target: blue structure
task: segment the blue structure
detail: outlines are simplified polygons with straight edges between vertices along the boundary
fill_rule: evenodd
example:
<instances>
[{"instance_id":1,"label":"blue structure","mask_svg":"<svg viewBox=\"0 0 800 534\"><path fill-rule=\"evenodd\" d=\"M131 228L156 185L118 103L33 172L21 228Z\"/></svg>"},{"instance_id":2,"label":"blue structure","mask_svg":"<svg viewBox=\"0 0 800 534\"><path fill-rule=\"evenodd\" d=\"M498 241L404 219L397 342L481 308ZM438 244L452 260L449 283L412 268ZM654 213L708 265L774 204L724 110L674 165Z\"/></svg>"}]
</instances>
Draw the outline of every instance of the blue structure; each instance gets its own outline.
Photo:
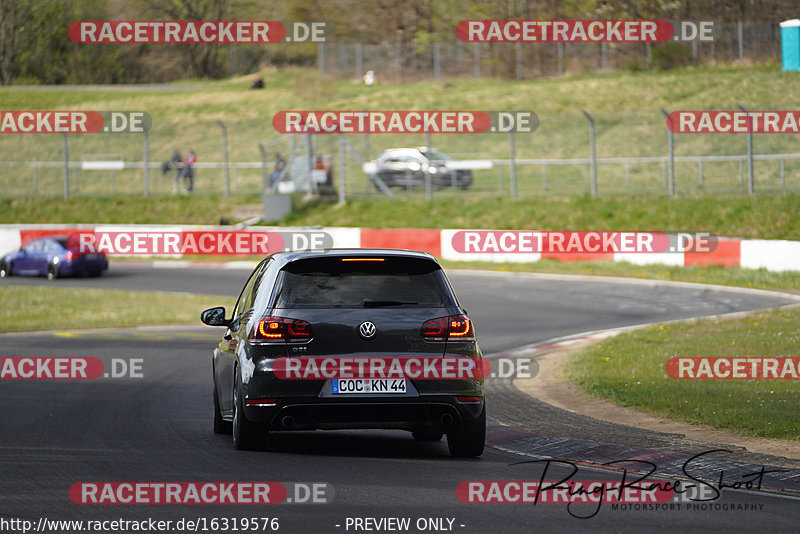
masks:
<instances>
[{"instance_id":1,"label":"blue structure","mask_svg":"<svg viewBox=\"0 0 800 534\"><path fill-rule=\"evenodd\" d=\"M782 69L785 71L800 71L800 19L792 19L780 23L782 60Z\"/></svg>"}]
</instances>

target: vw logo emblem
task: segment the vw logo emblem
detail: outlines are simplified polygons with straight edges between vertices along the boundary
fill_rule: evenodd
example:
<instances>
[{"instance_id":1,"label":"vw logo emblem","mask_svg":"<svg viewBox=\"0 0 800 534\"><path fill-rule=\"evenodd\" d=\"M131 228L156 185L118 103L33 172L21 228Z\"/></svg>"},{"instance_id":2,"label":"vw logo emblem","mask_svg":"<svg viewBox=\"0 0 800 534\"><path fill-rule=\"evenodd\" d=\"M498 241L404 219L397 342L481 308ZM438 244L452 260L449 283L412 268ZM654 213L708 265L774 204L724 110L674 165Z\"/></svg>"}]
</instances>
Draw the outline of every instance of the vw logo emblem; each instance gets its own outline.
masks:
<instances>
[{"instance_id":1,"label":"vw logo emblem","mask_svg":"<svg viewBox=\"0 0 800 534\"><path fill-rule=\"evenodd\" d=\"M376 333L376 327L373 322L366 321L361 323L358 329L360 336L366 339L370 339L374 337Z\"/></svg>"}]
</instances>

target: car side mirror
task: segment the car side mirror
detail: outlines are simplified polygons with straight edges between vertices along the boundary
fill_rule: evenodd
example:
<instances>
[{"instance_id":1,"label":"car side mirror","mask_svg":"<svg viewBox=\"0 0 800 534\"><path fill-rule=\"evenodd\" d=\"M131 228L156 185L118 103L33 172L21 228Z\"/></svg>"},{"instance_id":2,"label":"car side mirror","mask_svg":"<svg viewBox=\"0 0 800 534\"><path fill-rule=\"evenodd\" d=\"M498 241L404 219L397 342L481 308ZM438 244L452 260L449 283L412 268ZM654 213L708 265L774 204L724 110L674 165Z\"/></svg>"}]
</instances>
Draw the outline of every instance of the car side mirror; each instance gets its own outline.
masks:
<instances>
[{"instance_id":1,"label":"car side mirror","mask_svg":"<svg viewBox=\"0 0 800 534\"><path fill-rule=\"evenodd\" d=\"M225 314L226 312L224 307L216 307L202 311L200 318L203 323L210 326L221 326L230 327L230 321L225 319Z\"/></svg>"}]
</instances>

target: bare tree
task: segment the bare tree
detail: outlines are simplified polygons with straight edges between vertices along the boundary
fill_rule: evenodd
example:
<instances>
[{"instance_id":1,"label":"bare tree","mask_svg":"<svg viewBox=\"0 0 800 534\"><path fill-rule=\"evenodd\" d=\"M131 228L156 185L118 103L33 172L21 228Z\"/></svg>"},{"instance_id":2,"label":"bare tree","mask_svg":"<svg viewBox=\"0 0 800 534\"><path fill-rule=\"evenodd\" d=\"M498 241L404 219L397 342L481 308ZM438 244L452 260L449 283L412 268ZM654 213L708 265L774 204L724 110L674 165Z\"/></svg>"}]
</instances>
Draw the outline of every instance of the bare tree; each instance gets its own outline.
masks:
<instances>
[{"instance_id":1,"label":"bare tree","mask_svg":"<svg viewBox=\"0 0 800 534\"><path fill-rule=\"evenodd\" d=\"M239 15L239 2L227 0L153 0L146 2L146 13L154 20L184 20L191 21L212 20L216 21L229 19L232 13ZM213 77L217 75L218 65L217 61L219 44L198 43L180 44L180 49L188 62L191 74L197 77Z\"/></svg>"},{"instance_id":2,"label":"bare tree","mask_svg":"<svg viewBox=\"0 0 800 534\"><path fill-rule=\"evenodd\" d=\"M10 85L14 74L15 61L19 52L22 41L22 34L25 30L25 23L30 20L33 2L22 2L15 0L0 0L0 82L4 85Z\"/></svg>"}]
</instances>

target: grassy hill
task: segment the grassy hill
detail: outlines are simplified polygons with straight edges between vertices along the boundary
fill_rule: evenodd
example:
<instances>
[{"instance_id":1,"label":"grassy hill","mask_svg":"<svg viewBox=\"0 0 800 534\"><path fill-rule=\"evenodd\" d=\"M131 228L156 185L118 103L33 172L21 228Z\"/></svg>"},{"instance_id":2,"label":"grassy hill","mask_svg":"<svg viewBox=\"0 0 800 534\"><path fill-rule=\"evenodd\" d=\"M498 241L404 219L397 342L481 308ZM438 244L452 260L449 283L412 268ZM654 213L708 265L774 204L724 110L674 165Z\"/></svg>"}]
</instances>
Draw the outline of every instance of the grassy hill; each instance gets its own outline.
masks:
<instances>
[{"instance_id":1,"label":"grassy hill","mask_svg":"<svg viewBox=\"0 0 800 534\"><path fill-rule=\"evenodd\" d=\"M274 69L261 72L267 87L259 92L247 89L254 75L219 81L188 80L165 85L72 87L2 87L0 93L3 109L141 110L150 113L154 125L149 137L151 162L167 160L173 148L196 150L200 162L222 161L219 119L226 124L231 162L260 162L259 143L279 138L270 121L277 111L298 109L371 110L433 109L452 110L534 110L540 117L540 128L532 134L516 137L517 158L575 158L588 156L588 124L580 110L591 111L597 124L597 153L599 157L660 156L667 154L667 134L661 106L667 110L746 107L750 109L794 109L798 104L795 88L799 74L782 72L776 64L689 67L670 71L589 73L528 81L474 80L451 80L443 82L379 83L369 88L358 82L318 78L316 69ZM585 187L584 165L550 166L543 173L541 166L529 165L518 168L520 194L544 194L543 179L547 181L547 194L581 194ZM630 184L625 187L623 165L600 166L600 194L663 193L661 164L632 164L627 171ZM89 154L105 153L122 154L127 162L142 161L142 135L126 134L69 135L70 158L77 161ZM5 135L0 138L0 161L61 161L62 136L51 135ZM473 135L433 135L432 144L443 151L471 157L508 158L508 136L497 134ZM743 135L677 135L676 155L743 154L747 150ZM351 135L346 138L361 155L374 157L383 147L424 145L424 135ZM705 191L741 192L738 162L721 162L705 165ZM33 169L0 167L0 182L4 195L30 195L33 191ZM798 135L755 135L755 153L797 153ZM80 194L112 193L109 171L79 172L78 181ZM58 195L61 191L61 168L38 168L36 175L39 195ZM508 188L508 168L477 172L476 188L491 192ZM355 157L346 156L347 190L354 195L372 191ZM255 168L237 170L231 178L236 193L258 191L262 172ZM696 189L697 164L681 163L675 168L680 194L704 193ZM759 162L756 166L759 190L779 188L779 162ZM141 169L120 170L114 178L117 192L141 192ZM207 192L222 191L222 170L198 171L198 188ZM800 187L800 162L786 160L785 172L788 187ZM318 135L313 137L319 153L336 154L332 135ZM171 177L152 175L151 191L170 192ZM289 146L284 142L268 149L286 154Z\"/></svg>"}]
</instances>

